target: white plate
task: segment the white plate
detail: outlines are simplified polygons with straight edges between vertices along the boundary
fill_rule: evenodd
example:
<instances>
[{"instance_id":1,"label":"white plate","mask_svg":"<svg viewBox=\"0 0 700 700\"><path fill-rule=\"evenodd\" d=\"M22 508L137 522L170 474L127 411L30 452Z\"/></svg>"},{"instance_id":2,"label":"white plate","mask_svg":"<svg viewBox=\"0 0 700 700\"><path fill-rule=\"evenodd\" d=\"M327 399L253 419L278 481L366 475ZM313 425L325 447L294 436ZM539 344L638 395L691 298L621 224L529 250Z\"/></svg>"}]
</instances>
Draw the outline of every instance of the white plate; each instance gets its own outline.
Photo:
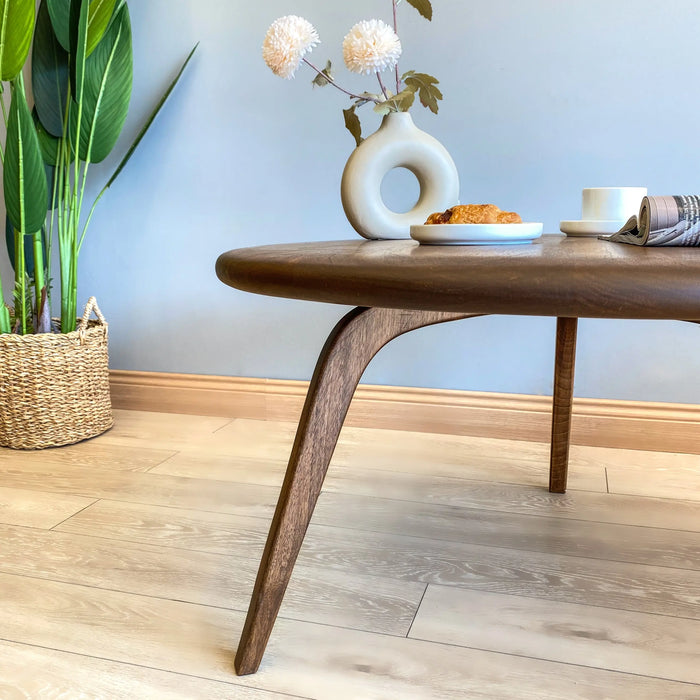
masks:
<instances>
[{"instance_id":1,"label":"white plate","mask_svg":"<svg viewBox=\"0 0 700 700\"><path fill-rule=\"evenodd\" d=\"M618 232L626 222L626 220L619 221L605 220L580 220L576 221L560 221L560 230L570 236L586 236L609 235Z\"/></svg>"},{"instance_id":2,"label":"white plate","mask_svg":"<svg viewBox=\"0 0 700 700\"><path fill-rule=\"evenodd\" d=\"M438 245L473 245L516 244L529 242L541 236L543 229L543 223L521 223L519 224L433 224L411 225L410 230L411 237L423 244Z\"/></svg>"}]
</instances>

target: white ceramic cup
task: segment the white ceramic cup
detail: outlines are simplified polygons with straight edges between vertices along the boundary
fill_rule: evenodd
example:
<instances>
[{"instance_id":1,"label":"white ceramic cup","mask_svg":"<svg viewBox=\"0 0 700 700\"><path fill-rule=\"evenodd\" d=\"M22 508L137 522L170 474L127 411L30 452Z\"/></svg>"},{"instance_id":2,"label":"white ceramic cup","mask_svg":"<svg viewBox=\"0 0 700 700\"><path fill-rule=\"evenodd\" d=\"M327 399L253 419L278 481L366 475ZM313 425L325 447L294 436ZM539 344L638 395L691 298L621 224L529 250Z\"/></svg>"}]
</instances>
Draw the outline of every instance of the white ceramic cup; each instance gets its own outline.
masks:
<instances>
[{"instance_id":1,"label":"white ceramic cup","mask_svg":"<svg viewBox=\"0 0 700 700\"><path fill-rule=\"evenodd\" d=\"M626 221L630 217L638 214L643 197L647 195L647 188L641 187L605 187L601 188L585 188L582 192L582 221Z\"/></svg>"}]
</instances>

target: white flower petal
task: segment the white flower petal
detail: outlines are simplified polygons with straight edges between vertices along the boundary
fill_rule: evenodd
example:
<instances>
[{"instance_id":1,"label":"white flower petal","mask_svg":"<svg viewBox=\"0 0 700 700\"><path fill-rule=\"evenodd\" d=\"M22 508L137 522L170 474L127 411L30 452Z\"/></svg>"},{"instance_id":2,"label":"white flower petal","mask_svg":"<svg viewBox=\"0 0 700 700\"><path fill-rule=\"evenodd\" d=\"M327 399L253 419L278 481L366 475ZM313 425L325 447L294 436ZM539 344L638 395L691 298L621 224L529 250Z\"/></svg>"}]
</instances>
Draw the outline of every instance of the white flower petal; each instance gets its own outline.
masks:
<instances>
[{"instance_id":1,"label":"white flower petal","mask_svg":"<svg viewBox=\"0 0 700 700\"><path fill-rule=\"evenodd\" d=\"M303 18L294 15L290 15L278 19L270 26L264 40L262 49L263 57L266 63L275 74L286 79L292 79L304 55L320 42L319 36L312 24Z\"/></svg>"},{"instance_id":2,"label":"white flower petal","mask_svg":"<svg viewBox=\"0 0 700 700\"><path fill-rule=\"evenodd\" d=\"M362 21L353 26L343 41L343 55L346 66L351 71L357 73L369 73L382 71L388 68L393 68L397 63L402 51L400 40L392 28L380 20L373 19Z\"/></svg>"}]
</instances>

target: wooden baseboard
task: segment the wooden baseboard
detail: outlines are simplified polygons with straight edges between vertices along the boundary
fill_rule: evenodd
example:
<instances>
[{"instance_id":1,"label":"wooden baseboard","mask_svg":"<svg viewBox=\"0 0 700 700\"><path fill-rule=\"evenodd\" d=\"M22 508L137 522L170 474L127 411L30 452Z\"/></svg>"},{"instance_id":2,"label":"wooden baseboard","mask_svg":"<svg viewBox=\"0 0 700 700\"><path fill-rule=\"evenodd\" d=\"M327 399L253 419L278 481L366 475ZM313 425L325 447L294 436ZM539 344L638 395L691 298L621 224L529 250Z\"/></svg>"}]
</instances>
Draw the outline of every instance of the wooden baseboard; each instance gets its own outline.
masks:
<instances>
[{"instance_id":1,"label":"wooden baseboard","mask_svg":"<svg viewBox=\"0 0 700 700\"><path fill-rule=\"evenodd\" d=\"M551 397L540 396L366 385L359 385L351 405L346 424L356 426L548 442L550 434ZM299 381L111 370L112 401L115 408L267 420L298 421L309 382ZM587 399L574 399L572 443L581 445L700 454L700 406L694 405Z\"/></svg>"}]
</instances>

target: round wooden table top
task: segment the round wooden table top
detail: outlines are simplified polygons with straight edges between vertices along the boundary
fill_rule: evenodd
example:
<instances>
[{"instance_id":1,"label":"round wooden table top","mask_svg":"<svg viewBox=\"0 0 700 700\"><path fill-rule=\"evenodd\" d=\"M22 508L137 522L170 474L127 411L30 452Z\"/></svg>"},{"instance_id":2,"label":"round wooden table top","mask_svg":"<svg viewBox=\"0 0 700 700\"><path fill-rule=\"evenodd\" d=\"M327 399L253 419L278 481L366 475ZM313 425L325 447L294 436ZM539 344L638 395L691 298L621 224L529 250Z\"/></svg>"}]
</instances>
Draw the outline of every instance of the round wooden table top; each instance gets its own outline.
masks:
<instances>
[{"instance_id":1,"label":"round wooden table top","mask_svg":"<svg viewBox=\"0 0 700 700\"><path fill-rule=\"evenodd\" d=\"M265 295L357 306L477 313L577 317L700 320L700 249L681 247L642 247L587 238L546 235L531 243L513 245L429 246L410 240L374 241L360 240L271 245L233 250L220 255L215 268L222 282L241 290Z\"/></svg>"}]
</instances>

